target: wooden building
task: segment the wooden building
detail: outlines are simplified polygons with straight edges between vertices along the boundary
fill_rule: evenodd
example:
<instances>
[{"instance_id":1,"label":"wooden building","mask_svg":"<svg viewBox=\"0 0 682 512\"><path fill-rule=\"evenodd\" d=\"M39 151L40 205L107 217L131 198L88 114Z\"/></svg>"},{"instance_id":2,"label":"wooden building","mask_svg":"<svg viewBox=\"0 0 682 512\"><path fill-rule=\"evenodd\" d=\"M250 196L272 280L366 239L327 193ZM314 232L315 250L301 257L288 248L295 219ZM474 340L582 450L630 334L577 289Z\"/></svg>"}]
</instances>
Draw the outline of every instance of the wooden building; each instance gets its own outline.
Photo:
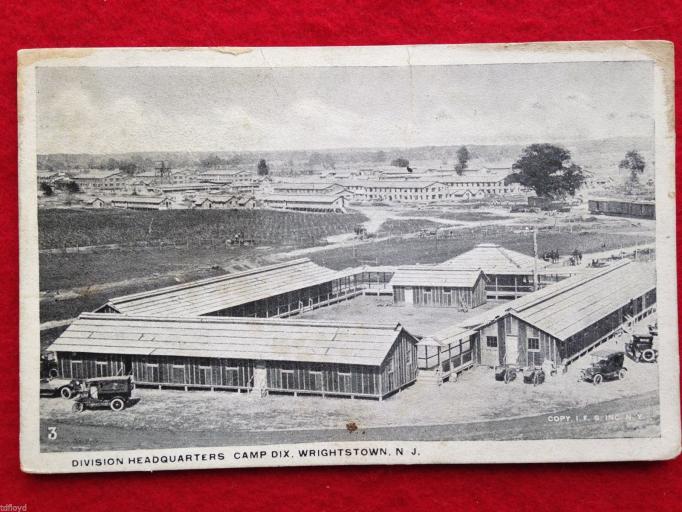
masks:
<instances>
[{"instance_id":1,"label":"wooden building","mask_svg":"<svg viewBox=\"0 0 682 512\"><path fill-rule=\"evenodd\" d=\"M645 317L656 310L656 282L655 265L635 263L624 261L605 268L569 278L461 322L458 327L475 330L477 334L477 362L487 366L513 364L522 366L541 365L546 360L563 367L614 336L622 326ZM441 341L447 341L449 335L445 332L435 335Z\"/></svg>"},{"instance_id":2,"label":"wooden building","mask_svg":"<svg viewBox=\"0 0 682 512\"><path fill-rule=\"evenodd\" d=\"M199 209L229 209L238 207L238 198L233 195L211 195L195 200L195 207Z\"/></svg>"},{"instance_id":3,"label":"wooden building","mask_svg":"<svg viewBox=\"0 0 682 512\"><path fill-rule=\"evenodd\" d=\"M598 214L619 216L634 217L652 219L656 219L655 210L655 201L643 201L609 198L611 199L588 199L588 209L591 214Z\"/></svg>"},{"instance_id":4,"label":"wooden building","mask_svg":"<svg viewBox=\"0 0 682 512\"><path fill-rule=\"evenodd\" d=\"M152 196L130 195L132 196L113 197L109 199L113 207L120 208L142 210L163 210L171 208L171 200L164 196Z\"/></svg>"},{"instance_id":5,"label":"wooden building","mask_svg":"<svg viewBox=\"0 0 682 512\"><path fill-rule=\"evenodd\" d=\"M98 197L94 197L83 200L83 203L86 207L91 208L97 208L97 209L106 207L106 203L102 198Z\"/></svg>"},{"instance_id":6,"label":"wooden building","mask_svg":"<svg viewBox=\"0 0 682 512\"><path fill-rule=\"evenodd\" d=\"M302 194L298 195L290 194L273 194L265 196L261 199L264 205L271 208L313 212L331 212L346 213L346 198L340 194L327 193L314 195L310 194Z\"/></svg>"},{"instance_id":7,"label":"wooden building","mask_svg":"<svg viewBox=\"0 0 682 512\"><path fill-rule=\"evenodd\" d=\"M430 377L434 382L451 380L453 376L455 377L460 373L476 365L477 338L475 330L454 326L438 332L434 335L425 337L418 343L418 367L420 371L420 380L426 380Z\"/></svg>"},{"instance_id":8,"label":"wooden building","mask_svg":"<svg viewBox=\"0 0 682 512\"><path fill-rule=\"evenodd\" d=\"M489 299L513 299L535 290L534 281L534 272L537 267L538 274L538 289L571 276L579 272L579 268L557 267L551 268L549 264L540 258L536 263L533 257L503 247L492 243L483 243L477 245L472 249L442 263L438 266L447 268L462 269L480 268L488 278L486 285L486 294Z\"/></svg>"},{"instance_id":9,"label":"wooden building","mask_svg":"<svg viewBox=\"0 0 682 512\"><path fill-rule=\"evenodd\" d=\"M262 396L268 393L285 393L382 399L413 383L417 376L417 340L399 324L367 325L306 321L200 317L188 318L135 317L119 315L84 313L47 349L56 355L60 374L65 378L84 378L113 375L132 375L137 385L147 386L255 391Z\"/></svg>"},{"instance_id":10,"label":"wooden building","mask_svg":"<svg viewBox=\"0 0 682 512\"><path fill-rule=\"evenodd\" d=\"M199 316L278 317L289 316L351 298L364 292L358 273L362 274L362 270L339 272L316 265L306 258L230 274L111 299L96 311L134 315L177 317Z\"/></svg>"},{"instance_id":11,"label":"wooden building","mask_svg":"<svg viewBox=\"0 0 682 512\"><path fill-rule=\"evenodd\" d=\"M412 266L408 267L398 267L390 283L393 289L394 300L395 304L406 304L419 306L442 307L453 307L461 309L471 309L477 307L486 302L486 277L481 270L466 270L435 266Z\"/></svg>"},{"instance_id":12,"label":"wooden building","mask_svg":"<svg viewBox=\"0 0 682 512\"><path fill-rule=\"evenodd\" d=\"M90 169L84 171L73 173L73 181L77 184L82 192L93 193L117 192L123 190L125 186L126 175L122 172L117 170L110 170Z\"/></svg>"}]
</instances>

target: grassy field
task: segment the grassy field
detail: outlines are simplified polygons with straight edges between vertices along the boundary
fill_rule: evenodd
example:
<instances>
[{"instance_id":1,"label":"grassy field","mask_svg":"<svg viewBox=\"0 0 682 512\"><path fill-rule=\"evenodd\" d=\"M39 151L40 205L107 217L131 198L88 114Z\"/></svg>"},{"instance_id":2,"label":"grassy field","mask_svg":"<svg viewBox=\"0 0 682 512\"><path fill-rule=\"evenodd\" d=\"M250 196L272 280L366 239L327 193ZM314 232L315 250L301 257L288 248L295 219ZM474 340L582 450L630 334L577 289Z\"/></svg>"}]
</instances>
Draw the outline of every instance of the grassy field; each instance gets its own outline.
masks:
<instances>
[{"instance_id":1,"label":"grassy field","mask_svg":"<svg viewBox=\"0 0 682 512\"><path fill-rule=\"evenodd\" d=\"M533 253L533 244L532 233L516 233L505 229L478 228L457 230L455 238L436 240L436 237L403 239L397 238L358 246L354 248L338 248L311 254L310 258L317 263L335 269L341 269L362 264L395 265L422 263L439 263L471 249L477 244L493 242L503 246L529 255ZM594 252L652 242L655 237L648 235L605 233L596 231L566 232L557 232L550 230L541 230L538 235L538 249L540 254L551 249L558 250L561 255L567 255L577 247L584 253Z\"/></svg>"},{"instance_id":2,"label":"grassy field","mask_svg":"<svg viewBox=\"0 0 682 512\"><path fill-rule=\"evenodd\" d=\"M143 248L135 250L107 250L99 252L60 254L40 254L40 291L50 291L95 285L103 283L115 282L171 273L180 273L201 274L207 272L213 267L221 267L247 255L255 258L259 251L254 248L230 246L213 249L207 248Z\"/></svg>"},{"instance_id":3,"label":"grassy field","mask_svg":"<svg viewBox=\"0 0 682 512\"><path fill-rule=\"evenodd\" d=\"M396 219L390 218L382 223L378 231L380 235L389 233L396 234L405 234L418 232L423 229L435 229L446 226L448 224L436 222L426 219Z\"/></svg>"},{"instance_id":4,"label":"grassy field","mask_svg":"<svg viewBox=\"0 0 682 512\"><path fill-rule=\"evenodd\" d=\"M242 230L246 238L254 239L261 244L296 244L300 246L313 245L329 236L352 232L355 225L367 219L359 213L341 214L328 213L320 214L265 210L184 210L150 211L113 210L41 209L39 213L39 240L41 249L112 244L125 244L143 241L164 241L168 243L196 245L205 244L209 241L224 241Z\"/></svg>"},{"instance_id":5,"label":"grassy field","mask_svg":"<svg viewBox=\"0 0 682 512\"><path fill-rule=\"evenodd\" d=\"M451 220L469 222L502 220L510 217L489 212L470 210L437 209L413 210L407 210L398 214L403 217L428 217L441 218Z\"/></svg>"}]
</instances>

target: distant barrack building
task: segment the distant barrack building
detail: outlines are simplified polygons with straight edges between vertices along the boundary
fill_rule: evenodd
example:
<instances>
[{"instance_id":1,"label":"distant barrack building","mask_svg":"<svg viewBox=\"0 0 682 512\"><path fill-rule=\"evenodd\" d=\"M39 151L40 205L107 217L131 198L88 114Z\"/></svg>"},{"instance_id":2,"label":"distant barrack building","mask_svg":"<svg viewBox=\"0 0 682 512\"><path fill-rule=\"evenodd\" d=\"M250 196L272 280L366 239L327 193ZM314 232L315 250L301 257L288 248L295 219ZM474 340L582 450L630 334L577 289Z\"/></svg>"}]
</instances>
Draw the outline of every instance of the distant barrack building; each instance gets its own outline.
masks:
<instances>
[{"instance_id":1,"label":"distant barrack building","mask_svg":"<svg viewBox=\"0 0 682 512\"><path fill-rule=\"evenodd\" d=\"M346 213L346 199L343 195L335 193L327 193L325 194L302 194L298 195L292 194L274 194L266 195L261 198L262 203L267 207L277 209L285 209L298 211L319 212L327 212Z\"/></svg>"},{"instance_id":2,"label":"distant barrack building","mask_svg":"<svg viewBox=\"0 0 682 512\"><path fill-rule=\"evenodd\" d=\"M113 192L119 191L123 188L126 177L126 175L120 171L116 170L110 170L91 169L81 172L72 172L73 180L79 187L82 192L100 193Z\"/></svg>"}]
</instances>

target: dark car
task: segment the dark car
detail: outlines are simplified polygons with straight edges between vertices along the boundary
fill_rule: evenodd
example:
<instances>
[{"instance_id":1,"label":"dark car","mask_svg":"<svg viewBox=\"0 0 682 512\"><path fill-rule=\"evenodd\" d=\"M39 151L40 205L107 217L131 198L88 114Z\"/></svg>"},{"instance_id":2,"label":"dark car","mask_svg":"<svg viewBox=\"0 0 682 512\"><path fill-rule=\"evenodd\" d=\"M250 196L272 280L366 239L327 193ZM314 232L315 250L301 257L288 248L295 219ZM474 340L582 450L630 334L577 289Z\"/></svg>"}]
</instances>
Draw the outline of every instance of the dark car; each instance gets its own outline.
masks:
<instances>
[{"instance_id":1,"label":"dark car","mask_svg":"<svg viewBox=\"0 0 682 512\"><path fill-rule=\"evenodd\" d=\"M621 351L603 349L590 353L591 363L587 368L580 369L580 380L583 381L591 382L595 385L599 385L605 380L621 380L625 378L627 374L627 369L623 367L625 354Z\"/></svg>"},{"instance_id":2,"label":"dark car","mask_svg":"<svg viewBox=\"0 0 682 512\"><path fill-rule=\"evenodd\" d=\"M655 335L648 333L635 333L631 335L631 341L625 344L625 352L629 358L637 362L645 362L650 363L657 362L658 352L654 347L653 339Z\"/></svg>"},{"instance_id":3,"label":"dark car","mask_svg":"<svg viewBox=\"0 0 682 512\"><path fill-rule=\"evenodd\" d=\"M80 381L71 379L64 379L57 376L53 376L40 379L40 395L44 394L52 396L60 396L66 399L73 398L80 386Z\"/></svg>"},{"instance_id":4,"label":"dark car","mask_svg":"<svg viewBox=\"0 0 682 512\"><path fill-rule=\"evenodd\" d=\"M506 365L504 366L499 366L495 368L495 381L504 381L506 384L516 379L517 375L517 370L515 367Z\"/></svg>"},{"instance_id":5,"label":"dark car","mask_svg":"<svg viewBox=\"0 0 682 512\"><path fill-rule=\"evenodd\" d=\"M545 383L546 376L543 369L539 367L530 367L525 369L524 368L523 382L527 384L532 384L535 386Z\"/></svg>"},{"instance_id":6,"label":"dark car","mask_svg":"<svg viewBox=\"0 0 682 512\"><path fill-rule=\"evenodd\" d=\"M132 393L134 386L131 375L122 377L105 377L88 379L82 382L81 386L72 408L74 412L81 412L88 408L93 408L108 407L113 411L117 412L122 410L131 403Z\"/></svg>"}]
</instances>

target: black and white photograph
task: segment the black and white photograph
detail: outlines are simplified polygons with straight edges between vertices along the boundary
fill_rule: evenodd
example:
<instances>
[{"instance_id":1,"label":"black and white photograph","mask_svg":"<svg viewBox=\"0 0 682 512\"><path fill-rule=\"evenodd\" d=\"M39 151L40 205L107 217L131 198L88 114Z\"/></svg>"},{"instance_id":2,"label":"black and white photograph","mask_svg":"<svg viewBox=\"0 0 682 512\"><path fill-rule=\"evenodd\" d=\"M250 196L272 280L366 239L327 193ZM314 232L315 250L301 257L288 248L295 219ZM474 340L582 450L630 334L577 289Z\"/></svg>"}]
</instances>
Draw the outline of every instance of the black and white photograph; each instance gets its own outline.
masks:
<instances>
[{"instance_id":1,"label":"black and white photograph","mask_svg":"<svg viewBox=\"0 0 682 512\"><path fill-rule=\"evenodd\" d=\"M672 47L664 42L314 48L30 50L19 54L20 152L22 465L29 473L337 464L399 464L667 459L678 455L680 442L678 381Z\"/></svg>"}]
</instances>

